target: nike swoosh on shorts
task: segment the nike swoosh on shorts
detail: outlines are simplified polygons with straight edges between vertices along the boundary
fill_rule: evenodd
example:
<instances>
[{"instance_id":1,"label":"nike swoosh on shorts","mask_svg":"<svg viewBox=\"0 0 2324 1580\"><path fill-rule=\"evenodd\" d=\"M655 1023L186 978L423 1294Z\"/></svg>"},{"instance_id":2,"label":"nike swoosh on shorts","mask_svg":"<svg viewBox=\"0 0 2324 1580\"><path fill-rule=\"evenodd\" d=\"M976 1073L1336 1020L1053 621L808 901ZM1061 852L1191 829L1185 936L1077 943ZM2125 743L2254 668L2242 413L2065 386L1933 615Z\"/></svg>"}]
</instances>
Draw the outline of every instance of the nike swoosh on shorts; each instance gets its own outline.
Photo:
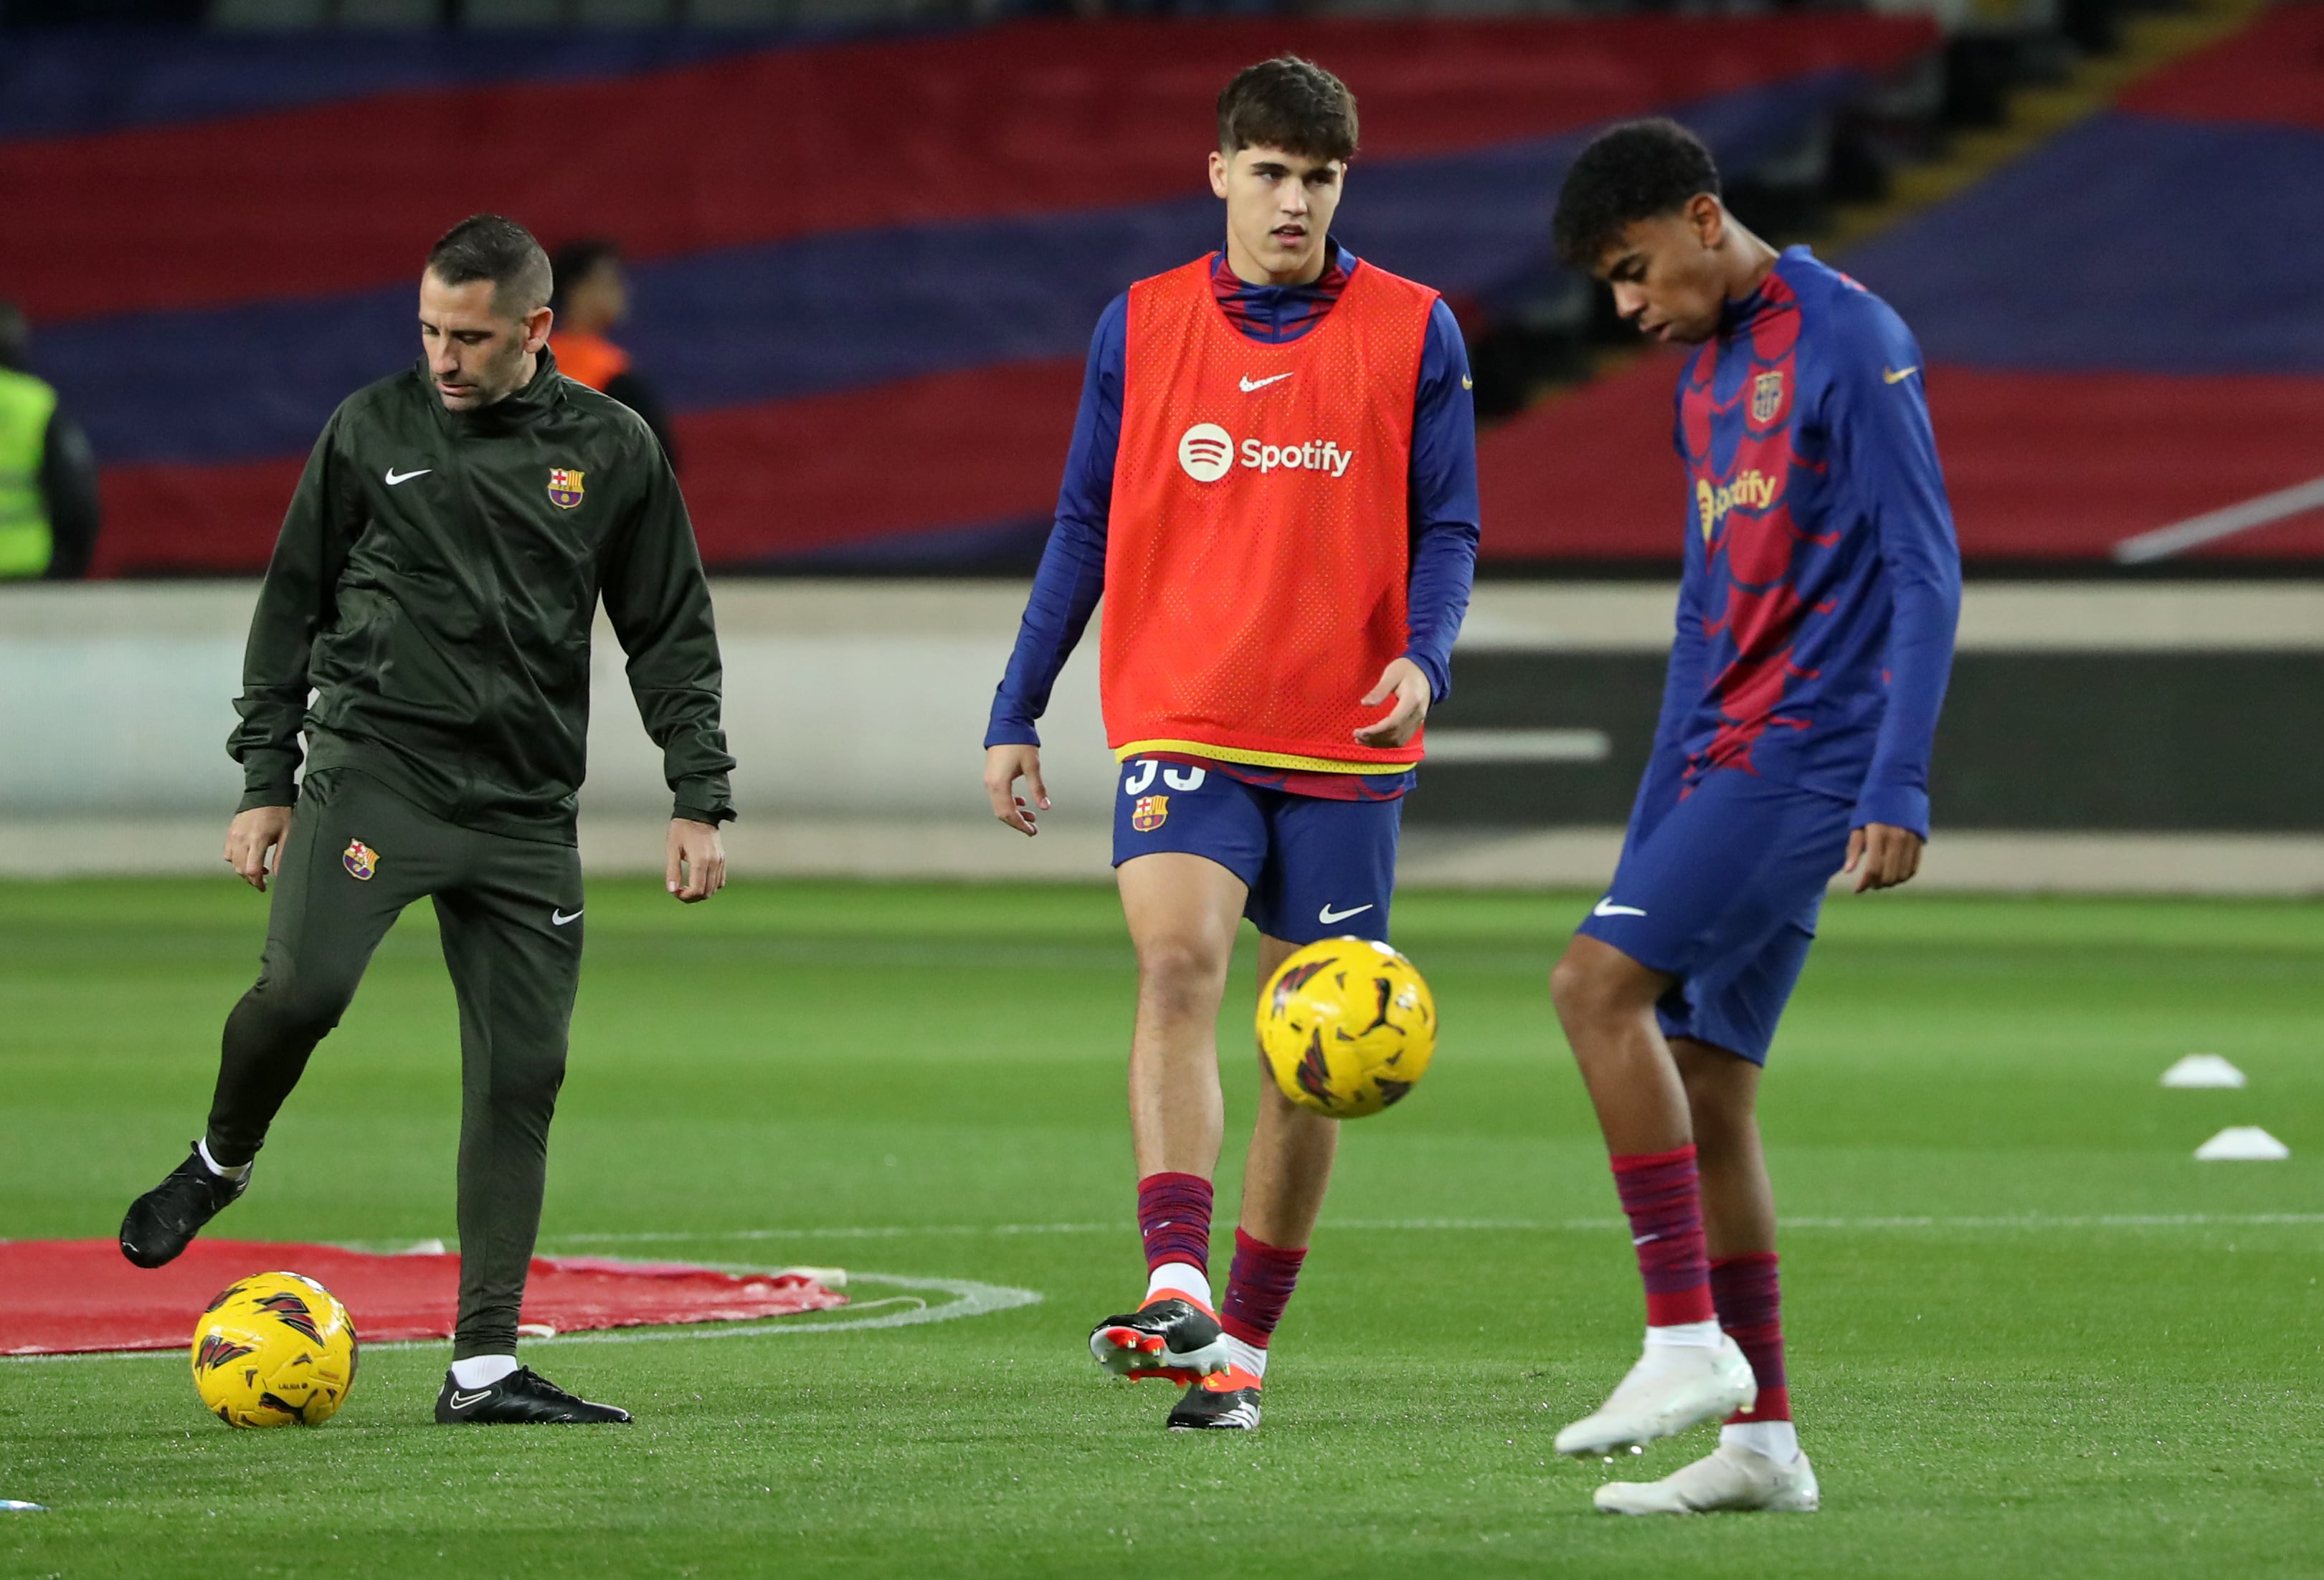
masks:
<instances>
[{"instance_id":1,"label":"nike swoosh on shorts","mask_svg":"<svg viewBox=\"0 0 2324 1580\"><path fill-rule=\"evenodd\" d=\"M1347 910L1335 912L1327 903L1319 909L1319 923L1329 925L1374 908L1374 905L1370 903Z\"/></svg>"}]
</instances>

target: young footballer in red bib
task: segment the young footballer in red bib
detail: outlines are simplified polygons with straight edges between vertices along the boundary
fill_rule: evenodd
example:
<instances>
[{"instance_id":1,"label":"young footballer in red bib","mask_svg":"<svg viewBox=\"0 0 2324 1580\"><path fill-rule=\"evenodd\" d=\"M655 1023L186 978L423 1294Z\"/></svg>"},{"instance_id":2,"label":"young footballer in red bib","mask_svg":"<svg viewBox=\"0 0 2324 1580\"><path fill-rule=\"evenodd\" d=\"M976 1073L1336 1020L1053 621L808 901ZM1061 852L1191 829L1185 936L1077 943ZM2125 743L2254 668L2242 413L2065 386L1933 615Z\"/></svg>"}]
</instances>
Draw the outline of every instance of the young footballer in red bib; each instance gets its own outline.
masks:
<instances>
[{"instance_id":1,"label":"young footballer in red bib","mask_svg":"<svg viewBox=\"0 0 2324 1580\"><path fill-rule=\"evenodd\" d=\"M1556 1008L1601 1123L1646 1292L1645 1355L1597 1411L1557 1434L1560 1453L1597 1456L1726 1418L1716 1451L1657 1482L1601 1485L1597 1506L1618 1513L1816 1510L1821 1493L1794 1426L1780 1318L1775 1208L1755 1113L1761 1066L1812 943L1827 881L1845 868L1863 891L1909 881L1928 833L1931 747L1950 672L1960 594L1959 555L1911 334L1888 306L1800 247L1778 253L1727 214L1711 154L1679 125L1660 120L1614 127L1586 148L1567 178L1553 226L1561 256L1609 283L1618 312L1650 336L1698 347L1679 380L1674 439L1686 472L1685 564L1661 721L1611 887L1587 916L1552 978Z\"/></svg>"},{"instance_id":2,"label":"young footballer in red bib","mask_svg":"<svg viewBox=\"0 0 2324 1580\"><path fill-rule=\"evenodd\" d=\"M1354 932L1387 939L1402 799L1423 755L1423 719L1447 690L1450 653L1468 602L1479 531L1470 377L1460 330L1437 293L1360 261L1330 233L1357 139L1356 105L1343 83L1310 62L1285 57L1241 71L1221 95L1210 179L1228 216L1224 249L1131 287L1099 321L1053 532L991 718L985 779L996 816L1028 836L1047 807L1035 727L1064 662L1103 596L1101 686L1108 739L1120 762L1113 861L1140 974L1128 1086L1148 1283L1133 1309L1096 1324L1090 1350L1110 1372L1186 1383L1171 1428L1256 1428L1270 1339L1297 1279L1333 1162L1337 1123L1293 1106L1264 1079L1224 1298L1208 1276L1213 1187L1223 1123L1215 1031L1239 920L1258 925L1261 982L1303 944Z\"/></svg>"}]
</instances>

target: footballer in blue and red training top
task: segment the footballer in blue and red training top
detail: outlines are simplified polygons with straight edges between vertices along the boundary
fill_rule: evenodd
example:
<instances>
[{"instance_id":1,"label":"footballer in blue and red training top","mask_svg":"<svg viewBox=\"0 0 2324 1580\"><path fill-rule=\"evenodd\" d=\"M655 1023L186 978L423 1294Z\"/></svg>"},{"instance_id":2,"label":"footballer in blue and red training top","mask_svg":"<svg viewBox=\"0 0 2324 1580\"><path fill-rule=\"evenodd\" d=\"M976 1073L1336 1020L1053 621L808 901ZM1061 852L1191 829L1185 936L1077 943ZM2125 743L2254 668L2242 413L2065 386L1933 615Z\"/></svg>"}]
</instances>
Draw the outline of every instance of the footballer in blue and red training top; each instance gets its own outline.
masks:
<instances>
[{"instance_id":1,"label":"footballer in blue and red training top","mask_svg":"<svg viewBox=\"0 0 2324 1580\"><path fill-rule=\"evenodd\" d=\"M1224 249L1130 287L1097 325L1053 531L991 714L984 778L997 817L1028 836L1047 807L1034 727L1064 662L1103 595L1101 687L1108 740L1120 760L1113 858L1139 975L1128 1084L1148 1283L1134 1309L1097 1323L1089 1347L1110 1372L1188 1383L1167 1421L1173 1428L1255 1428L1270 1338L1291 1295L1329 1180L1337 1122L1294 1106L1263 1078L1227 1291L1214 1306L1208 1270L1213 1172L1223 1137L1215 1029L1240 918L1258 925L1261 983L1302 944L1353 932L1387 939L1401 804L1421 757L1424 714L1447 691L1449 656L1468 601L1480 527L1466 349L1438 294L1358 259L1330 231L1357 139L1356 105L1343 83L1314 64L1286 57L1246 69L1221 94L1210 180L1227 209Z\"/></svg>"},{"instance_id":2,"label":"footballer in blue and red training top","mask_svg":"<svg viewBox=\"0 0 2324 1580\"><path fill-rule=\"evenodd\" d=\"M1603 1128L1647 1295L1645 1355L1597 1412L1558 1433L1560 1453L1602 1456L1727 1417L1717 1451L1658 1482L1601 1485L1597 1506L1624 1513L1816 1509L1819 1489L1793 1425L1779 1316L1775 1210L1755 1115L1759 1077L1776 1024L1809 951L1828 880L1846 869L1860 892L1909 881L1929 832L1928 766L1952 655L1960 592L1959 555L1911 334L1888 306L1800 247L1778 253L1726 211L1711 154L1681 126L1654 120L1613 127L1586 148L1564 181L1552 230L1561 257L1609 283L1618 312L1653 339L1697 346L1679 380L1674 440L1688 476L1684 566L1661 720L1611 887L1585 920L1552 978L1555 1006Z\"/></svg>"}]
</instances>

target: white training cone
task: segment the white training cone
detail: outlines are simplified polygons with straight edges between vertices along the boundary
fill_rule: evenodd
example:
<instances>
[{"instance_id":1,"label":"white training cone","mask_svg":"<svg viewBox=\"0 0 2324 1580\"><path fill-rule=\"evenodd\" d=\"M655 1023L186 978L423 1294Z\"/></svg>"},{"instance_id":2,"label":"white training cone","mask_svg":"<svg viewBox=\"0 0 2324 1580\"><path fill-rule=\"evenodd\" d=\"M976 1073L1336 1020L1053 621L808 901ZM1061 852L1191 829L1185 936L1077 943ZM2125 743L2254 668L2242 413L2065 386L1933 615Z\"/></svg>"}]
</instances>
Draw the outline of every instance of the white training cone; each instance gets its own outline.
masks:
<instances>
[{"instance_id":1,"label":"white training cone","mask_svg":"<svg viewBox=\"0 0 2324 1580\"><path fill-rule=\"evenodd\" d=\"M2183 1057L2169 1068L2161 1077L2161 1084L2167 1088L2197 1089L2239 1089L2247 1085L2245 1074L2223 1056L2212 1053L2194 1053Z\"/></svg>"},{"instance_id":2,"label":"white training cone","mask_svg":"<svg viewBox=\"0 0 2324 1580\"><path fill-rule=\"evenodd\" d=\"M2278 1161L2290 1158L2290 1148L2258 1126L2232 1126L2223 1130L2198 1148L2194 1155L2198 1161Z\"/></svg>"}]
</instances>

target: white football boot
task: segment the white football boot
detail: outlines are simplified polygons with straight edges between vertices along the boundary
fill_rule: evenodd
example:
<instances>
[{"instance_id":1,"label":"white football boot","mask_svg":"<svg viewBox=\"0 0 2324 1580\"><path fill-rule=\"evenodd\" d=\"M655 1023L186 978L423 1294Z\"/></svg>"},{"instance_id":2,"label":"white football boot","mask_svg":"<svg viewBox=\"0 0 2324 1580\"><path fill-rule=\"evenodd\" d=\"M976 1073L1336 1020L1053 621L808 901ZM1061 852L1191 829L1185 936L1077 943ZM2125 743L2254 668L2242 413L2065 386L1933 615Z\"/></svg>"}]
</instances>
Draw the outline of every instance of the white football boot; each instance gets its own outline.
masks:
<instances>
[{"instance_id":1,"label":"white football boot","mask_svg":"<svg viewBox=\"0 0 2324 1580\"><path fill-rule=\"evenodd\" d=\"M1811 1464L1804 1452L1785 1464L1741 1444L1722 1443L1712 1454L1686 1465L1659 1481L1649 1483L1610 1483L1598 1487L1592 1500L1601 1512L1629 1515L1754 1511L1812 1513L1819 1509L1821 1493Z\"/></svg>"},{"instance_id":2,"label":"white football boot","mask_svg":"<svg viewBox=\"0 0 2324 1580\"><path fill-rule=\"evenodd\" d=\"M1707 1420L1720 1419L1755 1402L1757 1389L1751 1367L1734 1340L1722 1334L1716 1346L1648 1344L1642 1357L1595 1413L1562 1429L1554 1442L1556 1453L1580 1457L1601 1456L1683 1432Z\"/></svg>"}]
</instances>

